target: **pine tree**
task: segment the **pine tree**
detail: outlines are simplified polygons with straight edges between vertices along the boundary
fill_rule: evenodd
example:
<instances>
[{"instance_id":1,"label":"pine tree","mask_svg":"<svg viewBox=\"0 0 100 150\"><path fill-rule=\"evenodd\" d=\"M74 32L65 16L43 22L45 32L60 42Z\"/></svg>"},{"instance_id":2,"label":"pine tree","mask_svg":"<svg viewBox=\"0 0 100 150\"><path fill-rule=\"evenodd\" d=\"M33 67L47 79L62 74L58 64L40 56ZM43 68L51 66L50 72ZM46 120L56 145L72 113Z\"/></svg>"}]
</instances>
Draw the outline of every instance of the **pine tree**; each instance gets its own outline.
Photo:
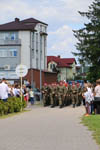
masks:
<instances>
[{"instance_id":1,"label":"pine tree","mask_svg":"<svg viewBox=\"0 0 100 150\"><path fill-rule=\"evenodd\" d=\"M84 28L78 30L74 30L74 35L78 40L76 47L78 52L76 53L72 53L76 56L78 56L78 59L81 64L85 64L85 62L89 62L87 63L90 64L90 69L88 74L88 78L92 81L97 80L95 79L100 78L100 0L94 0L94 1L89 7L89 8L88 12L80 12L79 10L79 14L83 17L84 17L88 18L89 22L88 23L84 23Z\"/></svg>"}]
</instances>

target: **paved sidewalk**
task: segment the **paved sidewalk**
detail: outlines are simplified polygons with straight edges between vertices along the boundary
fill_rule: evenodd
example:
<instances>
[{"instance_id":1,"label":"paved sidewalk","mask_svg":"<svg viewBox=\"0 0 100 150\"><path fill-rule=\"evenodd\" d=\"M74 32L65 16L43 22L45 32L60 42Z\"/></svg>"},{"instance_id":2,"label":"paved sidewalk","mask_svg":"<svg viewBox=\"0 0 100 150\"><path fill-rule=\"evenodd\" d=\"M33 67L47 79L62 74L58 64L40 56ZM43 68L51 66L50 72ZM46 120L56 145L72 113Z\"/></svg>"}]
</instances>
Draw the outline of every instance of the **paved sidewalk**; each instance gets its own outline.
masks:
<instances>
[{"instance_id":1,"label":"paved sidewalk","mask_svg":"<svg viewBox=\"0 0 100 150\"><path fill-rule=\"evenodd\" d=\"M5 119L1 119L0 122L0 150L99 150L99 148L96 143L91 136L92 134L88 129L81 124L80 123L80 118L84 113L84 107L78 107L74 109L72 107L68 107L61 109L60 110L57 106L56 108L42 107L38 106L38 107L35 106L32 110L32 111L27 112Z\"/></svg>"}]
</instances>

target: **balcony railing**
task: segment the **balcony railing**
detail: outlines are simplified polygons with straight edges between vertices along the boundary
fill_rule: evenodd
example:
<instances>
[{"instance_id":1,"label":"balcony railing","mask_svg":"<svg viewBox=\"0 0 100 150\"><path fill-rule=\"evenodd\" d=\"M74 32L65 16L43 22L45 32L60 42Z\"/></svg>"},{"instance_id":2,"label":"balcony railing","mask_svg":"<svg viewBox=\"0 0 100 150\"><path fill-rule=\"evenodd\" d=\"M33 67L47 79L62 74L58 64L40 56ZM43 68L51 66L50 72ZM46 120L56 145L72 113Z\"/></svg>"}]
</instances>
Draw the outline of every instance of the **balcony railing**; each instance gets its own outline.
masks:
<instances>
[{"instance_id":1,"label":"balcony railing","mask_svg":"<svg viewBox=\"0 0 100 150\"><path fill-rule=\"evenodd\" d=\"M15 39L13 40L9 39L5 39L7 40L0 39L0 46L11 45L21 45L21 40L19 39Z\"/></svg>"}]
</instances>

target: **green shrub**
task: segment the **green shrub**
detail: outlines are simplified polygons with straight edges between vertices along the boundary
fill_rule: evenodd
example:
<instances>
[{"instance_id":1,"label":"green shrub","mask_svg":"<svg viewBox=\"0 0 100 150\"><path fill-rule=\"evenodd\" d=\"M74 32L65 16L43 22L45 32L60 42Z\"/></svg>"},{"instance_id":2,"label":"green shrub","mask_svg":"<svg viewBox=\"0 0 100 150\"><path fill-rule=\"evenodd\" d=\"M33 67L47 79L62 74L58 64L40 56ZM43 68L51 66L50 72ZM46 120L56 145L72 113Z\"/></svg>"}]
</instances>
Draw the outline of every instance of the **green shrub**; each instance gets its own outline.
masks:
<instances>
[{"instance_id":1,"label":"green shrub","mask_svg":"<svg viewBox=\"0 0 100 150\"><path fill-rule=\"evenodd\" d=\"M4 104L3 103L5 102L1 101L0 102L0 115L4 115L4 106L3 108Z\"/></svg>"},{"instance_id":2,"label":"green shrub","mask_svg":"<svg viewBox=\"0 0 100 150\"><path fill-rule=\"evenodd\" d=\"M8 114L9 104L8 102L5 103L4 101L3 106L4 114Z\"/></svg>"},{"instance_id":3,"label":"green shrub","mask_svg":"<svg viewBox=\"0 0 100 150\"><path fill-rule=\"evenodd\" d=\"M5 102L1 100L0 101L0 115L2 115L15 112L19 112L25 108L26 106L26 101L25 103L24 98L22 98L22 102L21 103L21 98L19 97L20 98L16 97L12 97L8 98L7 102Z\"/></svg>"},{"instance_id":4,"label":"green shrub","mask_svg":"<svg viewBox=\"0 0 100 150\"><path fill-rule=\"evenodd\" d=\"M24 101L24 97L22 97L22 108L26 108L27 104L25 100Z\"/></svg>"}]
</instances>

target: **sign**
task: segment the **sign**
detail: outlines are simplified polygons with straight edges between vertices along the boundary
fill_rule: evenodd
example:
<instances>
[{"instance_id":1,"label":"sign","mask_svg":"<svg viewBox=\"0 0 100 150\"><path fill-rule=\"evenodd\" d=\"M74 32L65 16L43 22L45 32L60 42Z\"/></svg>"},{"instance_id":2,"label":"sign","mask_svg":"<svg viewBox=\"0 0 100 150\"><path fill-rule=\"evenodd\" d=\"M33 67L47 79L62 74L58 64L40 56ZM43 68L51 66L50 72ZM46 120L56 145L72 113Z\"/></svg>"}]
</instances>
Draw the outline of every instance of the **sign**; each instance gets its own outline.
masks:
<instances>
[{"instance_id":1,"label":"sign","mask_svg":"<svg viewBox=\"0 0 100 150\"><path fill-rule=\"evenodd\" d=\"M28 70L26 66L21 64L17 66L16 69L16 73L18 77L23 77L27 75Z\"/></svg>"}]
</instances>

